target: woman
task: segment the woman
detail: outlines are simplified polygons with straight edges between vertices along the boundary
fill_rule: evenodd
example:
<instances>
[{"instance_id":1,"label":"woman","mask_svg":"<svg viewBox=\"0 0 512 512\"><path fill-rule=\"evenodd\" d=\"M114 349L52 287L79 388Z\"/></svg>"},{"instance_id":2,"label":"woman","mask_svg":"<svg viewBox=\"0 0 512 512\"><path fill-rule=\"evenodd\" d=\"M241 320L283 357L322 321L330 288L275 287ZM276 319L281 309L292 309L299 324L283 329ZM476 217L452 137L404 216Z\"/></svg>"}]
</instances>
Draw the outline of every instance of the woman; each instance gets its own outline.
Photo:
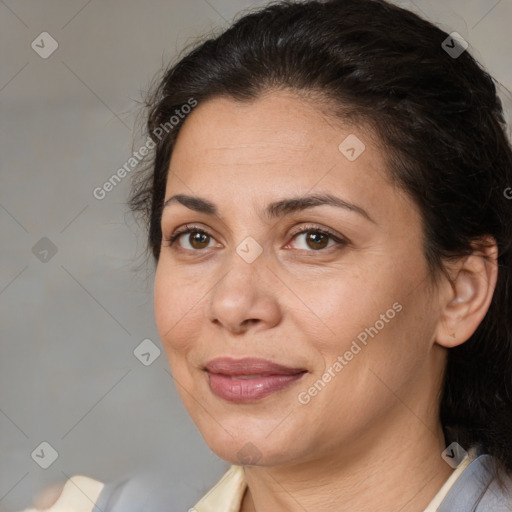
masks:
<instances>
[{"instance_id":1,"label":"woman","mask_svg":"<svg viewBox=\"0 0 512 512\"><path fill-rule=\"evenodd\" d=\"M167 71L149 102L148 134L155 150L148 169L137 175L130 206L148 222L149 245L156 264L154 299L156 322L181 398L209 447L232 466L220 482L190 510L198 511L454 511L512 510L512 252L512 202L506 192L512 184L512 150L506 135L502 109L492 78L475 62L460 35L450 35L412 13L380 0L280 2L238 20L229 30L195 48ZM123 487L85 480L94 487L91 500L102 510L120 510ZM141 510L141 504L131 501L122 510ZM60 499L69 498L72 486L69 481Z\"/></svg>"}]
</instances>

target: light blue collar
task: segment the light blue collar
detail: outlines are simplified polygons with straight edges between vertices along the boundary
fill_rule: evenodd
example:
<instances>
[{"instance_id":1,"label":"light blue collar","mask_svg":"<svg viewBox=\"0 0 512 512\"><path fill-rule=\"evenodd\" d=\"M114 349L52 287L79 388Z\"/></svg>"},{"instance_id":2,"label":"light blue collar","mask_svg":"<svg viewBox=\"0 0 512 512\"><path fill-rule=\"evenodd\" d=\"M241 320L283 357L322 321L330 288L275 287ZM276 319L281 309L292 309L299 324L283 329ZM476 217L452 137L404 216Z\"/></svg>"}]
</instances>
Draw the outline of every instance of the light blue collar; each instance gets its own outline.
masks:
<instances>
[{"instance_id":1,"label":"light blue collar","mask_svg":"<svg viewBox=\"0 0 512 512\"><path fill-rule=\"evenodd\" d=\"M481 454L470 463L457 479L439 506L436 512L512 512L512 478L509 474L502 476L506 486L505 490L499 489L494 473L494 462L493 457L487 454Z\"/></svg>"}]
</instances>

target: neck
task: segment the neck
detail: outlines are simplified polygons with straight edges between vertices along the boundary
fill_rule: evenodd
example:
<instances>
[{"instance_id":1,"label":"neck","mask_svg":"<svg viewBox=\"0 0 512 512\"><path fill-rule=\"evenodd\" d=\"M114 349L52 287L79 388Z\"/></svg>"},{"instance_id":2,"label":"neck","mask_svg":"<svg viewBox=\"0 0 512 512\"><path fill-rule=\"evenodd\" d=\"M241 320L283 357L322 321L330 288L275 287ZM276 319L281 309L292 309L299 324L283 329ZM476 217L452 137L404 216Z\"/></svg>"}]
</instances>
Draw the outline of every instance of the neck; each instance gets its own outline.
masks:
<instances>
[{"instance_id":1,"label":"neck","mask_svg":"<svg viewBox=\"0 0 512 512\"><path fill-rule=\"evenodd\" d=\"M241 512L257 512L271 510L282 512L324 512L329 509L344 512L386 512L393 510L404 512L423 512L453 471L440 456L445 447L445 441L440 424L426 425L409 410L403 411L400 420L404 422L397 435L396 424L387 427L381 421L348 447L331 447L324 453L295 464L268 467L262 466L244 466L248 486L242 505Z\"/></svg>"}]
</instances>

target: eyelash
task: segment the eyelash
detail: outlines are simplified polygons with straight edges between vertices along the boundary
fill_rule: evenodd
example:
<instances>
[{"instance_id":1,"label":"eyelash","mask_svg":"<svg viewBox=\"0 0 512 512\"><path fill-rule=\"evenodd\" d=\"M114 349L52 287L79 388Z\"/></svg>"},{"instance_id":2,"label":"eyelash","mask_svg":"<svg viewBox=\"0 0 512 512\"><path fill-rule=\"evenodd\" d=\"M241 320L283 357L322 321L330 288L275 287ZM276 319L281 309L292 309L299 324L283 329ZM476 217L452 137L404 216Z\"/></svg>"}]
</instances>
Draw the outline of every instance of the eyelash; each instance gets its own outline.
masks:
<instances>
[{"instance_id":1,"label":"eyelash","mask_svg":"<svg viewBox=\"0 0 512 512\"><path fill-rule=\"evenodd\" d=\"M345 246L349 244L349 240L338 236L334 233L324 228L321 228L315 225L307 225L301 229L301 230L291 234L293 240L299 235L312 232L316 233L320 233L327 236L336 242L337 246ZM163 241L168 242L169 246L173 246L175 241L182 235L193 232L202 234L214 239L212 235L203 229L192 225L185 225L184 227L179 229L168 238ZM323 249L306 251L309 252L321 252L330 248L325 248ZM180 248L181 250L186 251L200 252L203 250L193 250Z\"/></svg>"}]
</instances>

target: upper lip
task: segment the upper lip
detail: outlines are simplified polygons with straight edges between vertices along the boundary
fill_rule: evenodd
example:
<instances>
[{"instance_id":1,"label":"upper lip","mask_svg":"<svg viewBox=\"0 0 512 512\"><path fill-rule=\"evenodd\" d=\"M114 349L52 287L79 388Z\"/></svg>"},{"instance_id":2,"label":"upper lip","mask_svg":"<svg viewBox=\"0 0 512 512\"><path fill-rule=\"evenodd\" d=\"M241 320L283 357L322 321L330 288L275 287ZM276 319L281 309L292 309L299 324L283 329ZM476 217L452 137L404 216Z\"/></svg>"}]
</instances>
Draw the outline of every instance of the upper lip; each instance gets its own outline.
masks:
<instances>
[{"instance_id":1,"label":"upper lip","mask_svg":"<svg viewBox=\"0 0 512 512\"><path fill-rule=\"evenodd\" d=\"M206 364L205 369L207 372L232 376L253 375L292 375L307 371L302 368L284 366L266 359L247 357L248 358L236 359L224 357L211 360Z\"/></svg>"}]
</instances>

